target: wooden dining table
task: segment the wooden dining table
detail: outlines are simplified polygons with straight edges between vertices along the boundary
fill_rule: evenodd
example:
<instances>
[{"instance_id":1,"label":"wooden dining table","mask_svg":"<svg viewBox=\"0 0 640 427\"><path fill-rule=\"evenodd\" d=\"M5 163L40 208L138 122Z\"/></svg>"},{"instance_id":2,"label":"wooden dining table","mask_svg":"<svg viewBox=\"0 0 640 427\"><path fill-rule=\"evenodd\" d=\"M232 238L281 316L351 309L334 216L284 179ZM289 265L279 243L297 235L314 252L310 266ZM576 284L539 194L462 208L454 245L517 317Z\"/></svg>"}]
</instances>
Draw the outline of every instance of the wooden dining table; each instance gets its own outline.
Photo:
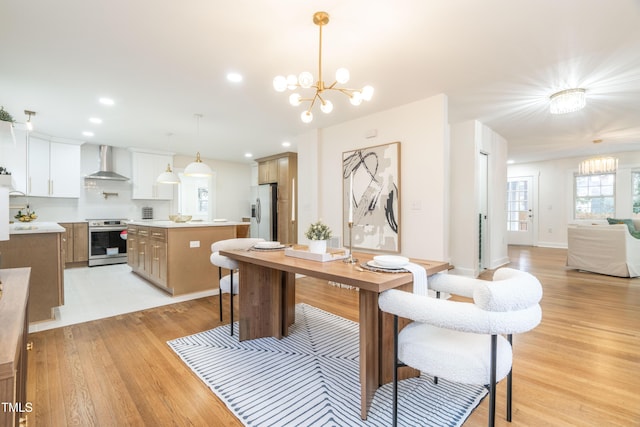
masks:
<instances>
[{"instance_id":1,"label":"wooden dining table","mask_svg":"<svg viewBox=\"0 0 640 427\"><path fill-rule=\"evenodd\" d=\"M378 387L392 380L393 364L393 324L392 317L378 309L378 297L381 292L394 288L412 290L413 275L408 272L384 272L368 270L361 265L374 258L372 254L358 253L353 254L359 261L353 265L339 260L323 262L287 256L283 250L227 250L219 253L239 262L239 337L240 341L268 337L284 338L288 333L288 327L295 322L295 274L309 276L359 288L359 362L361 393L361 419L366 419L371 402ZM450 268L447 262L411 259L411 262L424 266L428 276ZM405 368L400 374L401 379L420 374L411 368Z\"/></svg>"}]
</instances>

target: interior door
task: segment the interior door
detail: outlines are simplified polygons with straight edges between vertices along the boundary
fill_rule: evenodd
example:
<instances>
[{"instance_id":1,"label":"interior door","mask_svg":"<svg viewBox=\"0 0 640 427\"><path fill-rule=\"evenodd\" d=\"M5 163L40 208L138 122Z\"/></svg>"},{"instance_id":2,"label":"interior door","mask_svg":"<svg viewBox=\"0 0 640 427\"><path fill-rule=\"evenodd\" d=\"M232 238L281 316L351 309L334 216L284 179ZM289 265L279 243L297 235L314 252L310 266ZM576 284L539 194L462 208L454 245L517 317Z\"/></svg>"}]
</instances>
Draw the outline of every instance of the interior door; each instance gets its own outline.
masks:
<instances>
[{"instance_id":1,"label":"interior door","mask_svg":"<svg viewBox=\"0 0 640 427\"><path fill-rule=\"evenodd\" d=\"M533 177L530 176L526 177L516 177L508 178L507 189L507 221L508 243L515 245L533 245L533 218L534 214L533 209Z\"/></svg>"}]
</instances>

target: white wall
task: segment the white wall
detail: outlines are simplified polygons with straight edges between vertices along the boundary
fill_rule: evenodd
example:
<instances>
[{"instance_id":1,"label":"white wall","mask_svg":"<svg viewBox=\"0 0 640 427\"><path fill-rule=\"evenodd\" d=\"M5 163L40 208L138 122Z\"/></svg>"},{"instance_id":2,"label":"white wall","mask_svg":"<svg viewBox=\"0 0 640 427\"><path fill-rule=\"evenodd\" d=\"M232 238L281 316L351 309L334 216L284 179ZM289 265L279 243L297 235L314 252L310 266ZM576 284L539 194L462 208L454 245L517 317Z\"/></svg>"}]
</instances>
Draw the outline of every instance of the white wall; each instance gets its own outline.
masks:
<instances>
[{"instance_id":1,"label":"white wall","mask_svg":"<svg viewBox=\"0 0 640 427\"><path fill-rule=\"evenodd\" d=\"M449 222L448 215L449 157L448 110L446 94L429 98L338 125L310 132L297 138L299 170L299 242L305 242L304 233L309 224L321 219L330 226L336 236L342 231L342 208L341 197L342 185L341 172L342 152L360 148L399 141L401 145L400 215L401 237L401 253L411 257L442 260L449 260ZM377 138L366 138L367 131L377 130ZM318 174L312 173L316 166Z\"/></svg>"},{"instance_id":2,"label":"white wall","mask_svg":"<svg viewBox=\"0 0 640 427\"><path fill-rule=\"evenodd\" d=\"M534 227L537 232L533 243L538 246L567 248L567 224L578 222L573 219L573 176L577 171L579 162L587 157L575 157L532 163L513 165L508 166L508 177L530 176L537 177L538 183L537 206L534 207ZM619 166L616 178L616 217L623 218L628 218L632 216L631 191L631 170L640 168L640 152L625 152L613 154L619 159Z\"/></svg>"},{"instance_id":3,"label":"white wall","mask_svg":"<svg viewBox=\"0 0 640 427\"><path fill-rule=\"evenodd\" d=\"M477 131L478 121L469 121L451 126L451 192L450 197L451 227L450 236L451 242L450 261L455 267L457 273L475 277L478 273L478 241L476 172L477 168L476 163L477 159L479 134Z\"/></svg>"},{"instance_id":4,"label":"white wall","mask_svg":"<svg viewBox=\"0 0 640 427\"><path fill-rule=\"evenodd\" d=\"M479 175L479 164L481 153L488 154L487 211L487 251L485 259L485 267L493 269L509 262L507 250L506 233L506 190L507 170L506 166L507 144L506 140L489 128L478 121L469 121L451 126L451 192L450 196L451 228L451 261L456 273L475 277L480 273L479 256L479 229L478 220L480 198L483 193L480 188Z\"/></svg>"}]
</instances>

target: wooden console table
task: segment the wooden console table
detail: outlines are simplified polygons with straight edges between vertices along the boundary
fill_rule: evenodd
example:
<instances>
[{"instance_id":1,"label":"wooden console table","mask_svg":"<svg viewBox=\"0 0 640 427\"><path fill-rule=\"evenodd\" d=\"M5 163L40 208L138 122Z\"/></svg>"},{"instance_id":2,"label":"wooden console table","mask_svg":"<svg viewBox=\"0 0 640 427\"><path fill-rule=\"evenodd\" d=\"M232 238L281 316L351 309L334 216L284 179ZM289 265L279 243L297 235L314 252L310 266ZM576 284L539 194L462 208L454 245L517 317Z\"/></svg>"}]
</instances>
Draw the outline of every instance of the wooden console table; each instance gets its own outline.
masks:
<instances>
[{"instance_id":1,"label":"wooden console table","mask_svg":"<svg viewBox=\"0 0 640 427\"><path fill-rule=\"evenodd\" d=\"M16 405L11 408L6 407L0 408L0 426L16 426L20 424L20 420L28 410L26 399L28 319L27 308L29 293L30 268L0 269L0 280L3 285L3 294L0 300L0 400L5 406L11 404Z\"/></svg>"},{"instance_id":2,"label":"wooden console table","mask_svg":"<svg viewBox=\"0 0 640 427\"><path fill-rule=\"evenodd\" d=\"M359 288L359 324L361 403L361 418L365 420L373 397L379 385L391 381L393 353L392 317L381 312L378 307L378 294L386 290L396 288L411 290L413 279L412 273L392 273L372 272L342 261L320 262L285 256L283 251L221 251L220 254L239 261L240 276L239 291L239 337L241 341L270 336L280 338L287 335L288 326L295 322L295 275L300 274L353 286ZM428 275L446 270L450 264L446 262L411 260L424 266ZM354 253L361 264L373 258L370 254ZM416 371L404 372L403 377L414 376Z\"/></svg>"}]
</instances>

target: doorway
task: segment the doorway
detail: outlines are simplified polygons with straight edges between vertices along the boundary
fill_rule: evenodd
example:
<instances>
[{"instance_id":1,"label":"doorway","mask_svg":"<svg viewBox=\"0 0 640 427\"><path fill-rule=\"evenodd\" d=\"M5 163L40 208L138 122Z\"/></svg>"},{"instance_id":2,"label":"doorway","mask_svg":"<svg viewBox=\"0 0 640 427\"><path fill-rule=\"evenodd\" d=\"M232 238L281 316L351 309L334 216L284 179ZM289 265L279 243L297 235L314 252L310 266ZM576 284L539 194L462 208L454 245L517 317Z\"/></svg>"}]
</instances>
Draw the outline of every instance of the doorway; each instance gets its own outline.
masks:
<instances>
[{"instance_id":1,"label":"doorway","mask_svg":"<svg viewBox=\"0 0 640 427\"><path fill-rule=\"evenodd\" d=\"M507 189L507 227L508 243L515 245L525 245L532 246L534 238L534 226L533 219L534 215L533 208L533 177L529 176L523 177L512 177L508 178Z\"/></svg>"},{"instance_id":2,"label":"doorway","mask_svg":"<svg viewBox=\"0 0 640 427\"><path fill-rule=\"evenodd\" d=\"M479 157L478 180L478 192L479 196L478 203L478 264L479 272L487 268L490 260L489 251L488 215L489 197L489 154L481 152Z\"/></svg>"}]
</instances>

